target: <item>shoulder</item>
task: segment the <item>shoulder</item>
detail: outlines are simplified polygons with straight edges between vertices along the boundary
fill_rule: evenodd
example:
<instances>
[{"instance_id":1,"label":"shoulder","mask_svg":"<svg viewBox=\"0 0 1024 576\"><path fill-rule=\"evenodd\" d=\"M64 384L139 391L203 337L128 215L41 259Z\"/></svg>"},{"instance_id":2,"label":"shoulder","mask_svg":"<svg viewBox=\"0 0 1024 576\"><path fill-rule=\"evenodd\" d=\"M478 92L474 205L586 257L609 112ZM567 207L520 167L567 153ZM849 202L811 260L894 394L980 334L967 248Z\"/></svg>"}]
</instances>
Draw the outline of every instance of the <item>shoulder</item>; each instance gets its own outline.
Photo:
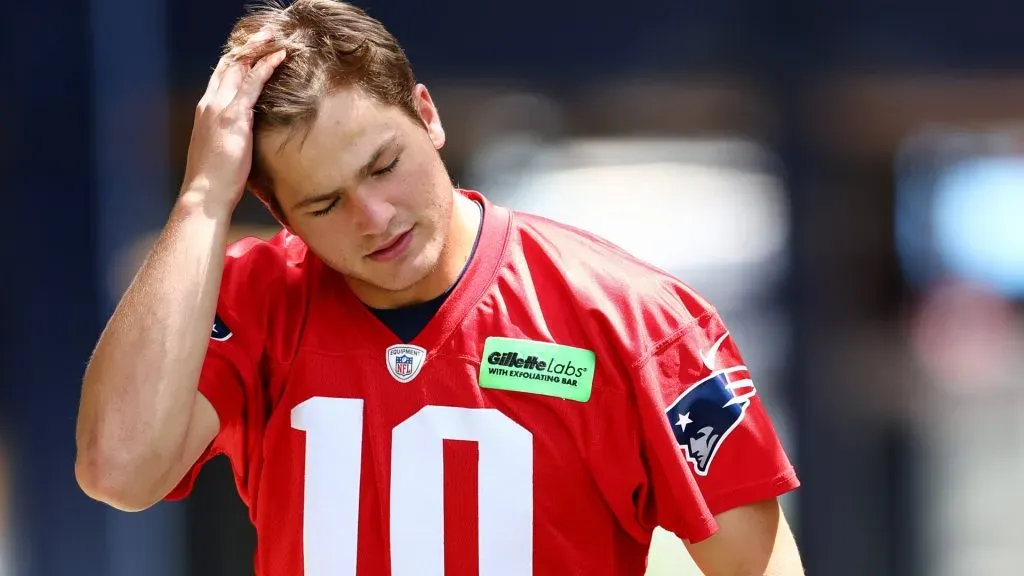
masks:
<instances>
[{"instance_id":1,"label":"shoulder","mask_svg":"<svg viewBox=\"0 0 1024 576\"><path fill-rule=\"evenodd\" d=\"M229 296L235 296L242 299L257 293L260 288L285 289L288 284L293 284L303 279L306 273L307 248L299 238L285 231L281 231L267 240L251 236L243 238L227 246L222 283L222 296L226 290Z\"/></svg>"},{"instance_id":2,"label":"shoulder","mask_svg":"<svg viewBox=\"0 0 1024 576\"><path fill-rule=\"evenodd\" d=\"M267 240L252 236L246 236L228 245L226 250L225 271L235 273L243 272L257 280L286 275L287 269L299 269L305 263L308 251L305 244L297 237L286 231L282 230Z\"/></svg>"},{"instance_id":3,"label":"shoulder","mask_svg":"<svg viewBox=\"0 0 1024 576\"><path fill-rule=\"evenodd\" d=\"M269 336L284 337L299 325L307 297L311 263L306 245L297 237L284 230L266 240L254 237L245 237L227 246L217 310L219 319L229 325L234 332L245 331L259 336L259 340L274 348L280 348L282 344L270 343Z\"/></svg>"},{"instance_id":4,"label":"shoulder","mask_svg":"<svg viewBox=\"0 0 1024 576\"><path fill-rule=\"evenodd\" d=\"M514 212L513 236L515 247L512 257L529 270L530 287L542 298L553 293L560 294L559 301L570 306L574 315L599 335L614 336L623 353L638 361L654 352L659 343L673 339L716 313L710 302L679 278L635 256L604 238L572 226L527 213Z\"/></svg>"}]
</instances>

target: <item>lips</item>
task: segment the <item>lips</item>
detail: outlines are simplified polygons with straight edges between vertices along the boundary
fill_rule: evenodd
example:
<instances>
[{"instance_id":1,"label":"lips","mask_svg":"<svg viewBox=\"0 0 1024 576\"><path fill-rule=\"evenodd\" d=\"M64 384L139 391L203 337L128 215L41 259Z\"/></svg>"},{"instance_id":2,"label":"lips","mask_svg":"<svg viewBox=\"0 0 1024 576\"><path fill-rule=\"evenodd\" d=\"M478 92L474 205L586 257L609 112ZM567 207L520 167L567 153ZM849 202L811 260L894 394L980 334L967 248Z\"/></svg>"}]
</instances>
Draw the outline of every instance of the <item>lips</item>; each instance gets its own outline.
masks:
<instances>
[{"instance_id":1,"label":"lips","mask_svg":"<svg viewBox=\"0 0 1024 576\"><path fill-rule=\"evenodd\" d=\"M403 233L396 236L388 242L379 248L370 253L372 255L380 252L384 252L391 248L401 240L405 233Z\"/></svg>"},{"instance_id":2,"label":"lips","mask_svg":"<svg viewBox=\"0 0 1024 576\"><path fill-rule=\"evenodd\" d=\"M377 261L388 261L397 258L409 244L412 229L400 234L387 242L379 248L367 255L367 258Z\"/></svg>"}]
</instances>

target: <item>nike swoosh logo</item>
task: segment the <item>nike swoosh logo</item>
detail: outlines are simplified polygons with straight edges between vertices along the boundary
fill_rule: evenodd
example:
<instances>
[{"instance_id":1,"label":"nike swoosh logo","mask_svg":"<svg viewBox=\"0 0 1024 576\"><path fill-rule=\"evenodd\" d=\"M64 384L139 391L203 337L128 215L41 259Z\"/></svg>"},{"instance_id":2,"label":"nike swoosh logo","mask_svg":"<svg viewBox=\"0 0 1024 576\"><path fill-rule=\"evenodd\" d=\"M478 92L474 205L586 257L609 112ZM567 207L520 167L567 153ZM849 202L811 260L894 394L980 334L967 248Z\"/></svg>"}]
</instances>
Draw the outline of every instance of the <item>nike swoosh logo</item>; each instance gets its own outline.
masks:
<instances>
[{"instance_id":1,"label":"nike swoosh logo","mask_svg":"<svg viewBox=\"0 0 1024 576\"><path fill-rule=\"evenodd\" d=\"M702 361L707 369L712 372L716 371L717 356L721 346L725 340L729 337L730 333L727 330L711 347L706 354L703 352L699 352Z\"/></svg>"}]
</instances>

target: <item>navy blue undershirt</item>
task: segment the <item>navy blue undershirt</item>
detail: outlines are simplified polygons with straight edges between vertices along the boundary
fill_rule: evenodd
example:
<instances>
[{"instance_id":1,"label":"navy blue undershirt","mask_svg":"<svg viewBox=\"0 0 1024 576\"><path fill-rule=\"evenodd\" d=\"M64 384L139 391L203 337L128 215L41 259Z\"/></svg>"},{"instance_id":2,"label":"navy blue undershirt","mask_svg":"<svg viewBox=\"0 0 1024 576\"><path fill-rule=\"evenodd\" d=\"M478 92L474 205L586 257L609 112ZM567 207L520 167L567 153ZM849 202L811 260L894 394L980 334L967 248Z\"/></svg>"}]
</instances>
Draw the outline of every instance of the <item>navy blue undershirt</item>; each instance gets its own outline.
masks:
<instances>
[{"instance_id":1,"label":"navy blue undershirt","mask_svg":"<svg viewBox=\"0 0 1024 576\"><path fill-rule=\"evenodd\" d=\"M475 253L480 236L480 230L483 224L483 207L479 205L481 212L480 226L471 253L457 279L444 293L435 298L425 302L394 309L381 309L368 307L371 312L391 331L404 343L412 341L427 325L435 315L463 277Z\"/></svg>"}]
</instances>

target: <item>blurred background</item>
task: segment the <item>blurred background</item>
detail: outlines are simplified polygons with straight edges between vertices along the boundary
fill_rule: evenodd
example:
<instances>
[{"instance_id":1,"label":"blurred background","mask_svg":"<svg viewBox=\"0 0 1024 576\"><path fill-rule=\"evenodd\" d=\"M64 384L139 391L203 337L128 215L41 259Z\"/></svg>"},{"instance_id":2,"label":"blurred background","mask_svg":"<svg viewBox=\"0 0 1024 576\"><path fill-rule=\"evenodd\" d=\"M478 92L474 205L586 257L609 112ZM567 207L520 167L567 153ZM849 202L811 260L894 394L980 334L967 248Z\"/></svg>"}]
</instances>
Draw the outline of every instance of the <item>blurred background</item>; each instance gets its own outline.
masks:
<instances>
[{"instance_id":1,"label":"blurred background","mask_svg":"<svg viewBox=\"0 0 1024 576\"><path fill-rule=\"evenodd\" d=\"M444 157L459 185L480 190L492 200L588 228L678 275L714 301L733 330L805 485L785 501L810 575L975 576L1024 574L1024 389L1020 376L1024 358L1024 48L1019 31L1024 4L983 0L890 1L754 0L609 2L560 0L403 2L370 0L360 3L396 34L438 103L449 138ZM206 467L190 500L129 516L90 501L77 489L73 475L74 427L81 375L98 333L166 216L178 188L195 106L228 31L244 4L230 0L53 0L5 3L2 19L0 166L9 218L3 229L3 352L0 386L0 576L251 575L254 537L223 458ZM650 575L695 574L679 542L660 532L652 550ZM249 197L238 210L236 234L271 235L274 221Z\"/></svg>"}]
</instances>

